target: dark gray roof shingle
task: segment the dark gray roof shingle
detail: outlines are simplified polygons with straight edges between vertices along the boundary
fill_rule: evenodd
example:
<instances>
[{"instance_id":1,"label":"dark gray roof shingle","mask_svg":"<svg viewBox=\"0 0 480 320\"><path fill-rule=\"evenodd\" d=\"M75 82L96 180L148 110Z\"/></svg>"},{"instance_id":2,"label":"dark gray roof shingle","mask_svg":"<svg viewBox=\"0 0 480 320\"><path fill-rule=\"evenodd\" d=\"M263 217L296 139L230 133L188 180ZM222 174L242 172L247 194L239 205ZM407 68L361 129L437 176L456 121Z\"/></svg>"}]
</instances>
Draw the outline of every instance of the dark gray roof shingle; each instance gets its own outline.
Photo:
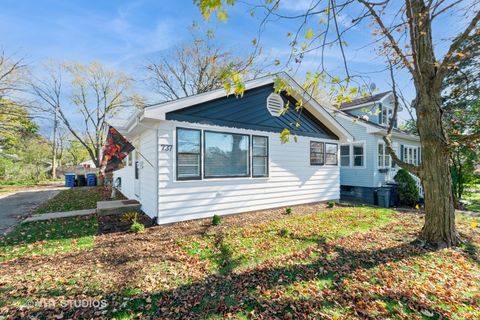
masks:
<instances>
[{"instance_id":1,"label":"dark gray roof shingle","mask_svg":"<svg viewBox=\"0 0 480 320\"><path fill-rule=\"evenodd\" d=\"M386 96L391 93L391 91L387 91L385 92L384 92L369 96L360 98L347 102L341 104L340 107L341 110L344 109L356 106L357 105L361 105L367 103L371 103L376 102L380 100Z\"/></svg>"}]
</instances>

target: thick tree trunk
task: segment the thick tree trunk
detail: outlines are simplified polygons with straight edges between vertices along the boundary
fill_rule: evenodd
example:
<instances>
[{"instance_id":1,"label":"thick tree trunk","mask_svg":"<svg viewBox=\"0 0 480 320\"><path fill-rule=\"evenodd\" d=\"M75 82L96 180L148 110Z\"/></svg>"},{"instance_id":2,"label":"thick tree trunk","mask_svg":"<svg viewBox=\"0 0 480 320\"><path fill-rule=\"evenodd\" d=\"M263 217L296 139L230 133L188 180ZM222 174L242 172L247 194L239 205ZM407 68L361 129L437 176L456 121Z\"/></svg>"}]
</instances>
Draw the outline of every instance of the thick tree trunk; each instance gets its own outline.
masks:
<instances>
[{"instance_id":1,"label":"thick tree trunk","mask_svg":"<svg viewBox=\"0 0 480 320\"><path fill-rule=\"evenodd\" d=\"M458 245L459 239L455 224L455 210L451 176L450 171L450 162L447 138L443 130L442 123L442 117L440 105L440 97L420 93L417 97L417 123L422 145L422 161L423 165L422 176L425 200L425 223L421 233L421 238L431 244L435 244L439 247L448 247Z\"/></svg>"}]
</instances>

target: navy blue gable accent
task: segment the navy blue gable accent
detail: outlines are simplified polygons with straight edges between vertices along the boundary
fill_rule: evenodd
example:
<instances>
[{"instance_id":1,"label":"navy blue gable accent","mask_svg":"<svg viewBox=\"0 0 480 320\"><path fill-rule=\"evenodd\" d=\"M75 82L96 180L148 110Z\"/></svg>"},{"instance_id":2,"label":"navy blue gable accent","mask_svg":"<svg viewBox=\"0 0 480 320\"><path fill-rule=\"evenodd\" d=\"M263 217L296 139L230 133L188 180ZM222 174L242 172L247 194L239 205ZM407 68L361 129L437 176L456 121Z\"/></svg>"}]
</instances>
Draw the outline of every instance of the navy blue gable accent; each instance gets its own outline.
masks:
<instances>
[{"instance_id":1,"label":"navy blue gable accent","mask_svg":"<svg viewBox=\"0 0 480 320\"><path fill-rule=\"evenodd\" d=\"M279 117L272 116L267 109L266 104L267 98L274 90L272 84L248 90L247 90L241 98L233 95L205 102L179 110L166 113L166 120L173 120L204 124L272 132L280 132L286 128L298 135L337 140L340 140L336 135L309 112L305 109L301 109L301 114L295 111L295 100L291 97L283 97L285 101L290 100L290 107L288 112ZM297 121L301 125L297 128L295 125Z\"/></svg>"}]
</instances>

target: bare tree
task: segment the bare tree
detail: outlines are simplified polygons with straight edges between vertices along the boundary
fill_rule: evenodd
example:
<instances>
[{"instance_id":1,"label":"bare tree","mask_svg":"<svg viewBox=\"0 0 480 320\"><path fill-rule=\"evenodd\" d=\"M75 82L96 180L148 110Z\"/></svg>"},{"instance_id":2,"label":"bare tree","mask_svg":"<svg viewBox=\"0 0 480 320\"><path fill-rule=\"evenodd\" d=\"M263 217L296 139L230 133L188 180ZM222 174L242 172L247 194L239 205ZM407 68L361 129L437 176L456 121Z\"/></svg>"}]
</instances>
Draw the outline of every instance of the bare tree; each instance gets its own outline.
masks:
<instances>
[{"instance_id":1,"label":"bare tree","mask_svg":"<svg viewBox=\"0 0 480 320\"><path fill-rule=\"evenodd\" d=\"M146 67L150 75L150 80L158 94L167 101L176 99L220 88L225 85L226 75L232 72L242 73L246 79L253 79L265 72L266 66L262 66L261 63L256 63L254 54L245 58L233 55L230 51L223 49L209 38L201 39L194 37L193 42L179 47L176 47L170 55L163 56L157 61L150 62Z\"/></svg>"},{"instance_id":2,"label":"bare tree","mask_svg":"<svg viewBox=\"0 0 480 320\"><path fill-rule=\"evenodd\" d=\"M343 60L345 79L331 78L339 85L343 85L342 92L348 92L345 88L355 83L359 76L351 73L345 52L345 34L363 22L368 22L368 27L376 38L374 42L365 45L377 45L378 54L394 64L399 66L412 77L415 89L415 98L412 104L416 114L418 132L421 139L422 151L422 165L416 166L403 162L395 155L388 134L385 140L387 144L389 153L397 164L421 178L425 189L425 222L420 237L430 243L436 244L440 247L456 245L460 242L455 223L455 213L449 162L449 153L451 142L445 129L442 117L444 110L441 97L442 83L447 71L454 67L453 58L467 55L460 50L463 43L473 38L479 31L479 1L446 0L407 0L397 1L389 0L379 1L357 0L314 0L306 10L299 14L290 14L280 10L282 0L264 2L252 8L264 14L259 30L263 30L269 22L298 21L298 28L288 36L292 52L287 62L301 63L305 55L313 51L321 52L317 72L330 75L324 63L324 52L332 47L339 50L339 55ZM463 30L450 39L434 39L432 31L435 23L443 23L441 16L461 16L458 21L458 26L463 26ZM212 12L224 10L237 2L224 0L214 4L207 0L197 0L196 3L204 17L208 18ZM340 17L348 11L355 15L349 24L342 26L339 22ZM456 140L475 141L480 140L480 134L465 134ZM443 58L437 60L440 45L446 48ZM311 28L312 24L320 21L320 28Z\"/></svg>"},{"instance_id":3,"label":"bare tree","mask_svg":"<svg viewBox=\"0 0 480 320\"><path fill-rule=\"evenodd\" d=\"M110 70L98 63L93 63L86 65L75 63L70 63L50 68L44 77L34 79L31 84L32 92L37 98L39 103L45 106L68 130L83 146L88 152L91 159L97 167L100 165L102 148L106 135L107 124L108 118L117 115L121 110L131 106L135 97L130 91L133 80L122 73Z\"/></svg>"}]
</instances>

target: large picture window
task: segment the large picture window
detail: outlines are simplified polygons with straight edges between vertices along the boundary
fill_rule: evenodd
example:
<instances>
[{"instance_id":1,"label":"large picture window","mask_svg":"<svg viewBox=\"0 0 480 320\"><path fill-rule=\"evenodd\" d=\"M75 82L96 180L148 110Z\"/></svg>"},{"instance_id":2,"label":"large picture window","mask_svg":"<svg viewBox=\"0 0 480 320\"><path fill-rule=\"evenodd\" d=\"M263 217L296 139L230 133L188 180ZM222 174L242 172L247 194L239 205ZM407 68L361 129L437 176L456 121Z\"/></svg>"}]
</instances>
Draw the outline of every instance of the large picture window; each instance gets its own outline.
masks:
<instances>
[{"instance_id":1,"label":"large picture window","mask_svg":"<svg viewBox=\"0 0 480 320\"><path fill-rule=\"evenodd\" d=\"M204 144L205 148L204 155L204 177L207 178L230 177L245 177L250 176L249 165L249 148L250 144L248 135L204 131Z\"/></svg>"},{"instance_id":2,"label":"large picture window","mask_svg":"<svg viewBox=\"0 0 480 320\"><path fill-rule=\"evenodd\" d=\"M313 165L323 165L325 164L324 153L324 144L323 142L319 142L311 141L310 144L310 164Z\"/></svg>"},{"instance_id":3,"label":"large picture window","mask_svg":"<svg viewBox=\"0 0 480 320\"><path fill-rule=\"evenodd\" d=\"M177 128L177 180L193 180L201 178L201 131L199 130Z\"/></svg>"},{"instance_id":4,"label":"large picture window","mask_svg":"<svg viewBox=\"0 0 480 320\"><path fill-rule=\"evenodd\" d=\"M268 138L260 136L252 136L252 177L268 177Z\"/></svg>"},{"instance_id":5,"label":"large picture window","mask_svg":"<svg viewBox=\"0 0 480 320\"><path fill-rule=\"evenodd\" d=\"M325 164L328 165L337 165L338 163L338 146L337 144L327 143L325 145Z\"/></svg>"}]
</instances>

